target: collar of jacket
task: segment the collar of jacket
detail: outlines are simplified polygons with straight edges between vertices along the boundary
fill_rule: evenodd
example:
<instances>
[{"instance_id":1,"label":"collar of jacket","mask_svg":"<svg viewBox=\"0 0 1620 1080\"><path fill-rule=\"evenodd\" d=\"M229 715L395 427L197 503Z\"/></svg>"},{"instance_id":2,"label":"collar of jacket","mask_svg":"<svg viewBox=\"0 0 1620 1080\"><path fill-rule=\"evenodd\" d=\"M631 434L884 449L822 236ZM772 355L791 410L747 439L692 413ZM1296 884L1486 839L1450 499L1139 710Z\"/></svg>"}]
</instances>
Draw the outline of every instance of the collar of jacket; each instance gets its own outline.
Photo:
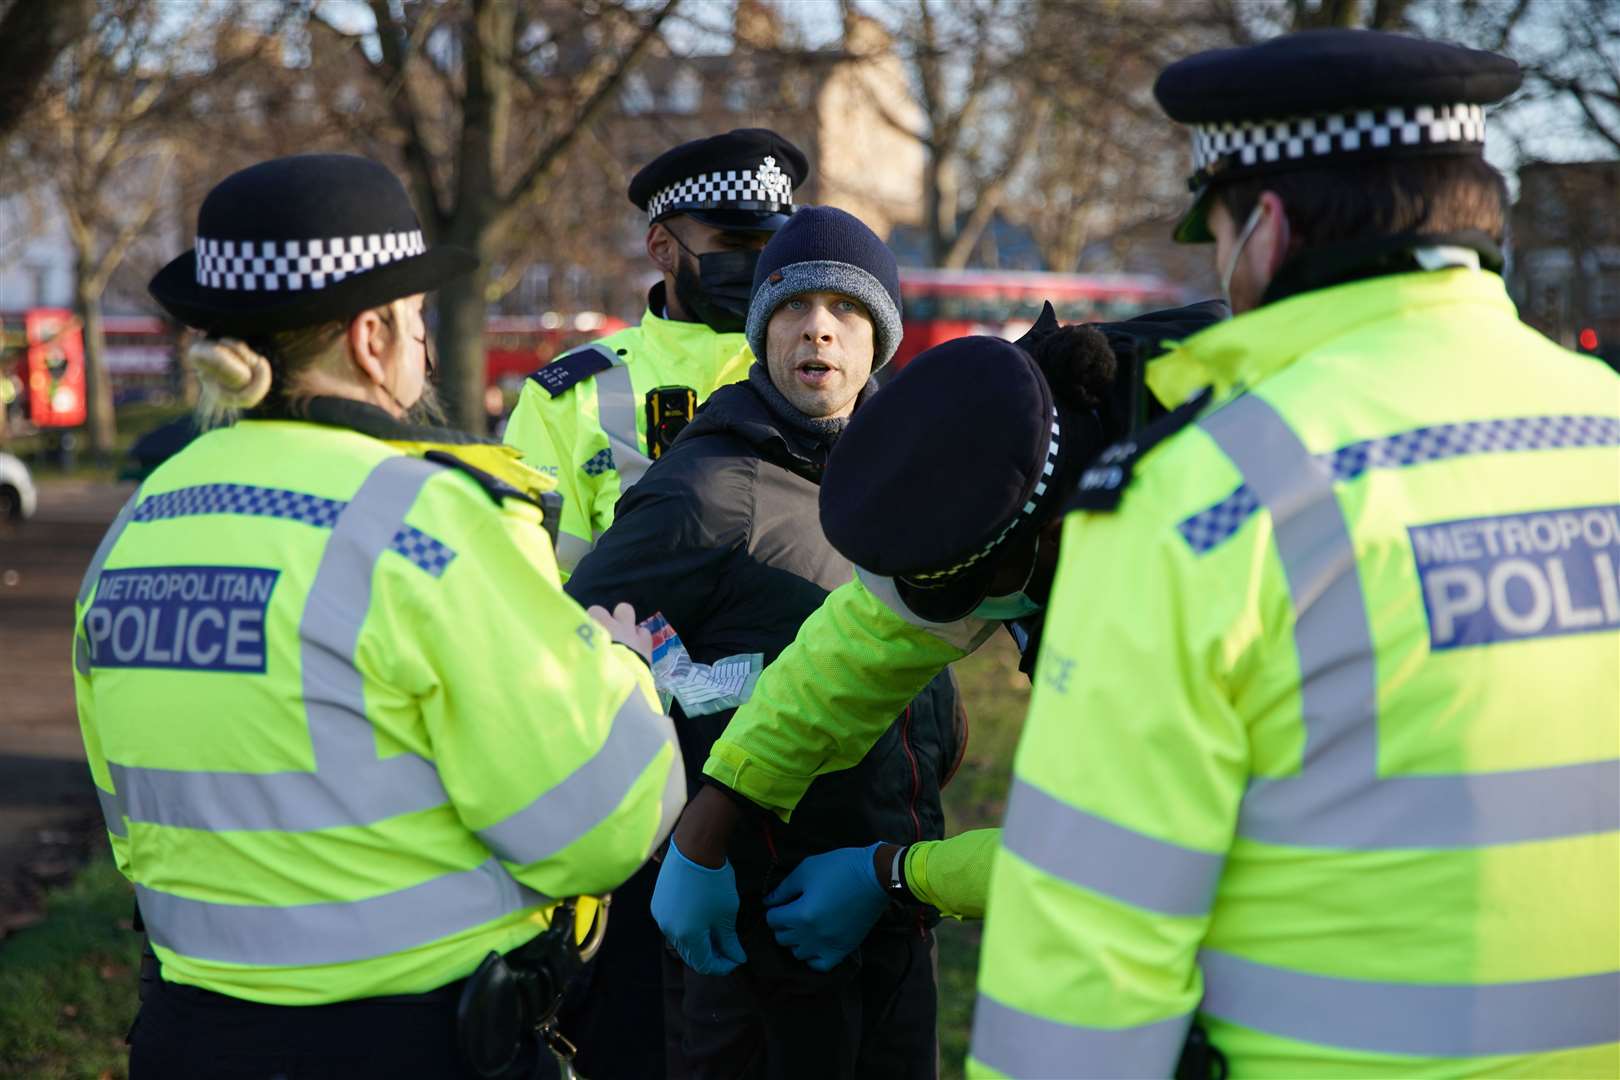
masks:
<instances>
[{"instance_id":1,"label":"collar of jacket","mask_svg":"<svg viewBox=\"0 0 1620 1080\"><path fill-rule=\"evenodd\" d=\"M423 457L432 450L449 454L533 497L556 489L557 481L525 464L516 448L455 429L406 423L373 404L341 397L321 396L305 401L295 413L274 416L264 415L257 419L295 419L326 426L344 428L383 441L412 456Z\"/></svg>"},{"instance_id":2,"label":"collar of jacket","mask_svg":"<svg viewBox=\"0 0 1620 1080\"><path fill-rule=\"evenodd\" d=\"M1147 365L1146 381L1157 398L1169 408L1185 400L1206 386L1212 386L1217 401L1240 387L1252 387L1286 367L1303 354L1357 328L1398 314L1409 315L1431 308L1478 305L1517 314L1501 277L1486 270L1452 269L1381 276L1300 294L1249 311L1191 336L1172 351Z\"/></svg>"},{"instance_id":3,"label":"collar of jacket","mask_svg":"<svg viewBox=\"0 0 1620 1080\"><path fill-rule=\"evenodd\" d=\"M427 443L447 445L489 444L495 442L456 429L414 424L396 418L378 406L365 402L336 396L317 396L309 399L288 415L264 418L305 420L322 425L347 428L380 440Z\"/></svg>"},{"instance_id":4,"label":"collar of jacket","mask_svg":"<svg viewBox=\"0 0 1620 1080\"><path fill-rule=\"evenodd\" d=\"M683 442L710 434L728 433L748 444L763 459L819 485L831 446L782 424L756 389L747 380L720 388L710 396L676 442L677 447Z\"/></svg>"},{"instance_id":5,"label":"collar of jacket","mask_svg":"<svg viewBox=\"0 0 1620 1080\"><path fill-rule=\"evenodd\" d=\"M690 322L664 318L658 312L664 311L663 282L658 282L649 293L648 304L640 325L642 348L658 355L689 359L708 370L721 364L740 353L748 353L748 344L744 332L718 334L702 322Z\"/></svg>"}]
</instances>

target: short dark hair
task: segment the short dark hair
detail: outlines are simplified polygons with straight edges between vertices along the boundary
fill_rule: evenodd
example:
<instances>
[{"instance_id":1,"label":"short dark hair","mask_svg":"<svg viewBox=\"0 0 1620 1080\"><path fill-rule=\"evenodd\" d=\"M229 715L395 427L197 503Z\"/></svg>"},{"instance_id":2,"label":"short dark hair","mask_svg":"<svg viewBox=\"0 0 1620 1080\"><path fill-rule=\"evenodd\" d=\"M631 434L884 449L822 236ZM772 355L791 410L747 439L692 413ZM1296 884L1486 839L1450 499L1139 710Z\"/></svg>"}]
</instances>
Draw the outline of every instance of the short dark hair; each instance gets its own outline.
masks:
<instances>
[{"instance_id":1,"label":"short dark hair","mask_svg":"<svg viewBox=\"0 0 1620 1080\"><path fill-rule=\"evenodd\" d=\"M1282 199L1297 248L1310 249L1356 240L1414 232L1435 234L1477 230L1501 243L1507 203L1506 185L1500 173L1483 159L1474 155L1371 159L1350 168L1342 166L1237 179L1220 185L1213 193L1239 228L1245 222L1264 191L1272 191Z\"/></svg>"}]
</instances>

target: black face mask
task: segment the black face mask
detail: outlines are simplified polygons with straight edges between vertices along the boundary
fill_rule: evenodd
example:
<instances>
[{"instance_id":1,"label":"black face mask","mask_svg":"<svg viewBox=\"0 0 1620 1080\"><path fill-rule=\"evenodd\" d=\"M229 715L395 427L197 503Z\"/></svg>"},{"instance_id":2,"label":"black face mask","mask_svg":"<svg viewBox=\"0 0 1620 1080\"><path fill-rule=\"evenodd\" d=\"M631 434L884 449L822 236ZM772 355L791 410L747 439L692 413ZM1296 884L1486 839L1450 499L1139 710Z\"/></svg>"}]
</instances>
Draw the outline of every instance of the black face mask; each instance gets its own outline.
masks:
<instances>
[{"instance_id":1,"label":"black face mask","mask_svg":"<svg viewBox=\"0 0 1620 1080\"><path fill-rule=\"evenodd\" d=\"M690 260L681 260L675 275L675 295L682 308L718 333L739 333L745 329L755 270L760 256L758 250L741 250L696 254L676 237L677 244L698 262L695 273Z\"/></svg>"}]
</instances>

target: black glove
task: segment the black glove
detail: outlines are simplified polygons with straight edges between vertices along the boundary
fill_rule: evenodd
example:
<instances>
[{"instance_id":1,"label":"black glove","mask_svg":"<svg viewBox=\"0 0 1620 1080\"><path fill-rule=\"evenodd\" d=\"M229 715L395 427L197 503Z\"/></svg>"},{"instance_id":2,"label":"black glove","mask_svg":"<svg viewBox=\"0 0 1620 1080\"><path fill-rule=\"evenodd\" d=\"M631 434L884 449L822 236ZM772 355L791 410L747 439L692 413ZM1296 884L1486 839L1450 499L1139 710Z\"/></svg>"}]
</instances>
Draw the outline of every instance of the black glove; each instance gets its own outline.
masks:
<instances>
[{"instance_id":1,"label":"black glove","mask_svg":"<svg viewBox=\"0 0 1620 1080\"><path fill-rule=\"evenodd\" d=\"M1181 340L1231 316L1230 308L1223 299L1211 299L1183 307L1153 311L1125 321L1093 324L1105 337L1114 353L1119 370L1109 396L1111 406L1117 415L1109 418L1108 428L1120 428L1116 438L1122 438L1168 410L1146 391L1144 379L1146 364L1166 351L1169 343Z\"/></svg>"}]
</instances>

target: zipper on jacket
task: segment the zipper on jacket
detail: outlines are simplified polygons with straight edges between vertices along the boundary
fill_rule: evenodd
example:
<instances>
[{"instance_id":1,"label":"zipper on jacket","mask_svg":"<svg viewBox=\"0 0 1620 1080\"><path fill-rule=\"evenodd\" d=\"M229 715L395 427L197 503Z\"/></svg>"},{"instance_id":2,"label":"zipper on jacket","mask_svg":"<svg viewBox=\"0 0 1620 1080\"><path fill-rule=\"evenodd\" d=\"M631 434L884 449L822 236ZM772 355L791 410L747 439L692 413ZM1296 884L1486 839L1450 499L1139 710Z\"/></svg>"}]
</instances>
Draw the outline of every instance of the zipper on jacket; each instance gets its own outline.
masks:
<instances>
[{"instance_id":1,"label":"zipper on jacket","mask_svg":"<svg viewBox=\"0 0 1620 1080\"><path fill-rule=\"evenodd\" d=\"M916 804L920 794L920 767L910 742L911 706L907 705L903 713L900 728L900 736L901 744L911 770L912 785L908 808L914 827L914 841L921 841L923 837Z\"/></svg>"},{"instance_id":2,"label":"zipper on jacket","mask_svg":"<svg viewBox=\"0 0 1620 1080\"><path fill-rule=\"evenodd\" d=\"M923 839L920 820L916 805L920 794L920 766L910 742L911 706L907 705L903 713L900 728L900 736L901 744L912 773L912 788L908 808L913 822L915 842ZM920 938L926 938L926 929L924 913L919 909L913 913L914 924Z\"/></svg>"}]
</instances>

